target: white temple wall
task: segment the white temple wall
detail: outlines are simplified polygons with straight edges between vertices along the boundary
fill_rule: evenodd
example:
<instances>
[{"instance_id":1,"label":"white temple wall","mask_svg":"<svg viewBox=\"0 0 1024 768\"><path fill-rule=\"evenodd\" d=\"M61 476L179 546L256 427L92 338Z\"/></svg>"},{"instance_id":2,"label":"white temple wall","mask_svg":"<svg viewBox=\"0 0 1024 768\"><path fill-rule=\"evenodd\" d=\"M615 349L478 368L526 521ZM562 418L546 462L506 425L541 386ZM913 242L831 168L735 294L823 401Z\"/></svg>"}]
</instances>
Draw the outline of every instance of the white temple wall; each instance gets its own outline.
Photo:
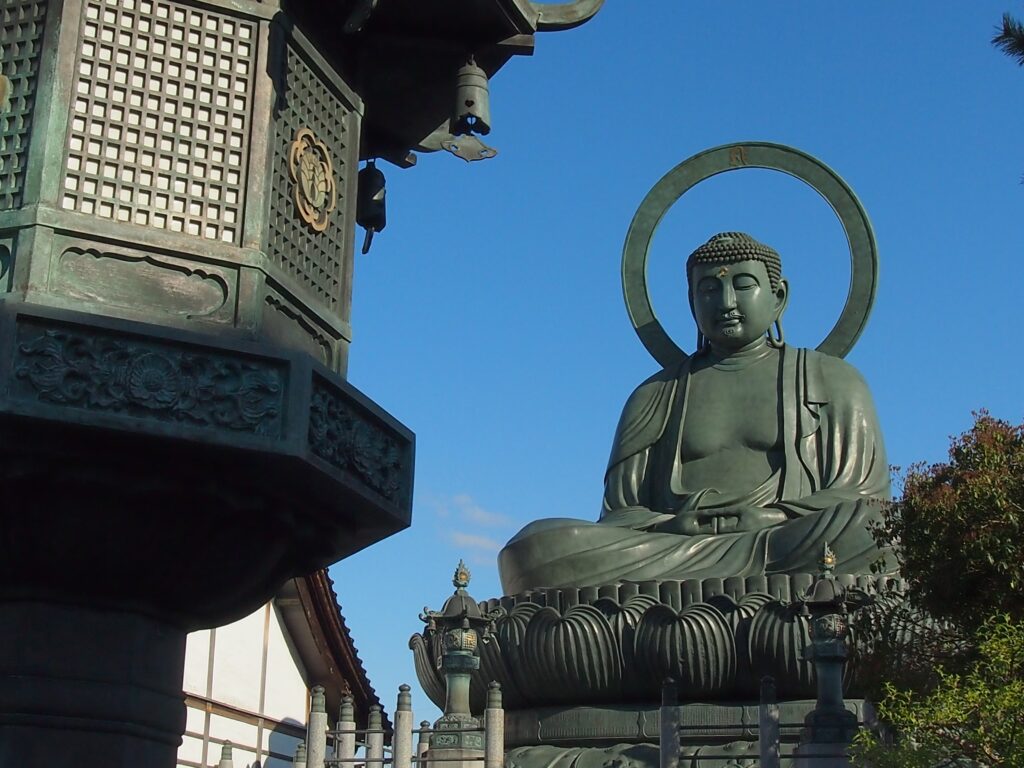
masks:
<instances>
[{"instance_id":1,"label":"white temple wall","mask_svg":"<svg viewBox=\"0 0 1024 768\"><path fill-rule=\"evenodd\" d=\"M235 768L283 768L290 765L296 746L304 737L309 692L300 659L292 650L273 603L269 603L250 615L224 627L196 632L188 635L183 683L187 709L186 731L178 755L178 767L183 768L204 768L217 765L224 741L232 742Z\"/></svg>"}]
</instances>

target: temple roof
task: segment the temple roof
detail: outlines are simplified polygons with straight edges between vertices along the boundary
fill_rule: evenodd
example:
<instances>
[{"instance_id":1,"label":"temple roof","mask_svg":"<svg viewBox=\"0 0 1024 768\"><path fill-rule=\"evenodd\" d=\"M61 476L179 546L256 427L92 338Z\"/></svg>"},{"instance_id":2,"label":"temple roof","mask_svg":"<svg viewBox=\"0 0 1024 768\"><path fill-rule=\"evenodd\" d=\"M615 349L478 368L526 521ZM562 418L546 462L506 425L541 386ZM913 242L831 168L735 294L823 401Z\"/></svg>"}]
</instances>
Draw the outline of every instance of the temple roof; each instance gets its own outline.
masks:
<instances>
[{"instance_id":1,"label":"temple roof","mask_svg":"<svg viewBox=\"0 0 1024 768\"><path fill-rule=\"evenodd\" d=\"M535 33L572 28L592 17L604 0L585 0L553 5L532 3L527 0L446 0L442 3L426 3L421 0L334 0L330 2L287 0L281 5L303 34L312 40L325 59L341 72L363 102L365 112L361 140L361 158L382 157L400 165L412 165L416 160L409 150L432 151L438 149L436 133L444 130L454 105L457 70L471 55L490 78L514 55L533 55Z\"/></svg>"},{"instance_id":2,"label":"temple roof","mask_svg":"<svg viewBox=\"0 0 1024 768\"><path fill-rule=\"evenodd\" d=\"M369 679L341 610L334 584L325 568L307 576L289 580L276 595L274 600L308 675L307 685L324 685L329 721L336 719L342 693L347 691L353 696L357 723L365 729L367 714L370 706L382 704ZM385 712L384 727L389 730L391 726Z\"/></svg>"}]
</instances>

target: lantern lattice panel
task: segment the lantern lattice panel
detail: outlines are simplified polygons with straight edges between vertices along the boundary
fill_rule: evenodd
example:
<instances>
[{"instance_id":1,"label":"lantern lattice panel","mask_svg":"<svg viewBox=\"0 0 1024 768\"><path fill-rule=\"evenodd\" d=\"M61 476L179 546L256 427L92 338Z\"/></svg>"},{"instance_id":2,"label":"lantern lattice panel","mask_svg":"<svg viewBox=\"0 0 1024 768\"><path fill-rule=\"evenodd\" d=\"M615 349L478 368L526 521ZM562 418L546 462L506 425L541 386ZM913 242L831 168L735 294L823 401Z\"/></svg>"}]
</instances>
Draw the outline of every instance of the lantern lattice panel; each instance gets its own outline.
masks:
<instances>
[{"instance_id":1,"label":"lantern lattice panel","mask_svg":"<svg viewBox=\"0 0 1024 768\"><path fill-rule=\"evenodd\" d=\"M298 279L330 310L336 310L341 300L344 255L348 236L344 214L344 180L349 170L345 162L348 138L347 128L351 111L306 62L295 48L288 46L285 69L277 78L278 98L274 144L273 177L266 251L275 264ZM310 129L328 148L332 161L338 198L324 231L316 232L298 216L292 194L292 183L289 173L289 147L298 130L305 127Z\"/></svg>"},{"instance_id":2,"label":"lantern lattice panel","mask_svg":"<svg viewBox=\"0 0 1024 768\"><path fill-rule=\"evenodd\" d=\"M10 80L11 91L5 105L0 105L0 210L21 207L28 147L38 75L39 61L47 3L42 0L1 0L0 5L0 73Z\"/></svg>"},{"instance_id":3,"label":"lantern lattice panel","mask_svg":"<svg viewBox=\"0 0 1024 768\"><path fill-rule=\"evenodd\" d=\"M207 9L156 0L86 0L69 128L62 208L110 219L238 244L241 238L256 42L256 24Z\"/></svg>"}]
</instances>

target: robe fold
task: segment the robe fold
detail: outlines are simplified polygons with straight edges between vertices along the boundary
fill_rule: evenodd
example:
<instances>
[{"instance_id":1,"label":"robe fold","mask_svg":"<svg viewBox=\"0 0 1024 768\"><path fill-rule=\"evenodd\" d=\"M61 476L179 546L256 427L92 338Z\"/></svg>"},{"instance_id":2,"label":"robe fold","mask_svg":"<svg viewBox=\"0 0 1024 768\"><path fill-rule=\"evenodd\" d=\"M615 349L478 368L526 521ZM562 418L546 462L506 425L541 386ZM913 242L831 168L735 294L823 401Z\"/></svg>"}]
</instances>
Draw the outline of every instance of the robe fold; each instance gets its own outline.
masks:
<instances>
[{"instance_id":1,"label":"robe fold","mask_svg":"<svg viewBox=\"0 0 1024 768\"><path fill-rule=\"evenodd\" d=\"M844 361L812 350L783 347L779 360L780 426L784 450L783 466L756 488L740 494L719 493L716 489L685 490L681 483L681 442L688 403L688 386L692 357L651 377L634 391L625 407L617 429L605 478L605 497L598 523L566 518L540 520L526 526L500 551L499 567L505 595L541 587L590 586L626 581L740 576L818 571L826 541L837 555L839 572L865 573L880 554L868 530L868 523L880 518L881 505L889 496L889 471L876 414L867 386L858 372ZM788 520L772 527L737 533L689 535L651 531L680 511L734 506L764 507L783 511Z\"/></svg>"}]
</instances>

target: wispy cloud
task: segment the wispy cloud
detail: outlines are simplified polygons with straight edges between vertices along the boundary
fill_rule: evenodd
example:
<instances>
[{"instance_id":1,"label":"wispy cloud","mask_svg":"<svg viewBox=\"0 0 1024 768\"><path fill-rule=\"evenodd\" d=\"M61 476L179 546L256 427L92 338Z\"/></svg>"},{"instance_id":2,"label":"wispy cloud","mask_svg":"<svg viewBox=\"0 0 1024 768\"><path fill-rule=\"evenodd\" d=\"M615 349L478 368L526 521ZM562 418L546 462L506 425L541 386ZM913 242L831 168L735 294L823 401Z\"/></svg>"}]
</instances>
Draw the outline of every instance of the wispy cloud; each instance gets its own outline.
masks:
<instances>
[{"instance_id":1,"label":"wispy cloud","mask_svg":"<svg viewBox=\"0 0 1024 768\"><path fill-rule=\"evenodd\" d=\"M441 496L425 499L425 503L433 508L436 515L435 530L440 539L460 552L470 564L486 568L493 568L496 563L495 555L499 552L514 523L511 518L483 507L469 493L458 493L450 496Z\"/></svg>"},{"instance_id":2,"label":"wispy cloud","mask_svg":"<svg viewBox=\"0 0 1024 768\"><path fill-rule=\"evenodd\" d=\"M446 496L429 499L427 503L433 507L438 517L442 519L450 519L454 518L472 527L497 528L510 528L513 521L505 515L486 509L476 502L469 494L460 493L452 496Z\"/></svg>"},{"instance_id":3,"label":"wispy cloud","mask_svg":"<svg viewBox=\"0 0 1024 768\"><path fill-rule=\"evenodd\" d=\"M504 515L487 510L478 504L467 494L458 494L452 498L452 503L463 520L483 526L496 527L506 527L511 523L510 519Z\"/></svg>"},{"instance_id":4,"label":"wispy cloud","mask_svg":"<svg viewBox=\"0 0 1024 768\"><path fill-rule=\"evenodd\" d=\"M471 549L480 550L488 552L498 552L501 546L496 540L485 536L457 531L451 531L448 535L451 542L456 546Z\"/></svg>"}]
</instances>

